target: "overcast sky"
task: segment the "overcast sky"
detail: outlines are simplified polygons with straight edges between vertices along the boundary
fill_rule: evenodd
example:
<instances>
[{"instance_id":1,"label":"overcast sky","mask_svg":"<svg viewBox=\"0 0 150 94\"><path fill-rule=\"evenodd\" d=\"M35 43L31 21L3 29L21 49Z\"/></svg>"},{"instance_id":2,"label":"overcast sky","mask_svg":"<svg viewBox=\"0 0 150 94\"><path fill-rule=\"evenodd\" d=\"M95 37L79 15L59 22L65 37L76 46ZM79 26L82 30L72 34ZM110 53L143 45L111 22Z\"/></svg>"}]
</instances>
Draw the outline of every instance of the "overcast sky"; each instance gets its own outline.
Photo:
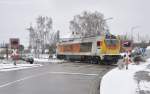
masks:
<instances>
[{"instance_id":1,"label":"overcast sky","mask_svg":"<svg viewBox=\"0 0 150 94\"><path fill-rule=\"evenodd\" d=\"M149 33L150 31L150 4L150 0L0 0L0 43L4 41L8 42L9 38L12 38L17 37L21 39L21 43L26 45L27 47L28 43L28 32L26 29L30 24L31 22L35 24L35 20L39 15L52 17L53 21L53 29L56 30L60 30L62 34L66 35L69 31L69 21L72 20L74 15L80 14L85 10L93 12L96 11L100 12L104 14L105 18L113 17L113 19L107 21L110 28L111 33L116 34L125 34L127 31L129 35L131 31L131 28L138 26L139 27L133 30L133 31L136 36L140 31L140 36L144 36L148 39L150 35Z\"/></svg>"}]
</instances>

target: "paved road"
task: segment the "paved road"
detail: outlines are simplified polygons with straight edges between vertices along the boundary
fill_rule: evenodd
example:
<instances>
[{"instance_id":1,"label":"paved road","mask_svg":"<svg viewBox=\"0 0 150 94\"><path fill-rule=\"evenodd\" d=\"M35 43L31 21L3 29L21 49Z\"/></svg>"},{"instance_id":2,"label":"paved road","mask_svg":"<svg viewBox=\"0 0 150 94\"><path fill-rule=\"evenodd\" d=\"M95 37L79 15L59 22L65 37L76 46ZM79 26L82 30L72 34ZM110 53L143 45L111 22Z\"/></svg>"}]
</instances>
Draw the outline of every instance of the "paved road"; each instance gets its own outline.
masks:
<instances>
[{"instance_id":1,"label":"paved road","mask_svg":"<svg viewBox=\"0 0 150 94\"><path fill-rule=\"evenodd\" d=\"M91 64L75 63L65 63L61 64L47 64L41 67L28 69L12 71L8 72L0 72L0 94L99 94L99 79L109 70L113 68L112 66L98 65Z\"/></svg>"}]
</instances>

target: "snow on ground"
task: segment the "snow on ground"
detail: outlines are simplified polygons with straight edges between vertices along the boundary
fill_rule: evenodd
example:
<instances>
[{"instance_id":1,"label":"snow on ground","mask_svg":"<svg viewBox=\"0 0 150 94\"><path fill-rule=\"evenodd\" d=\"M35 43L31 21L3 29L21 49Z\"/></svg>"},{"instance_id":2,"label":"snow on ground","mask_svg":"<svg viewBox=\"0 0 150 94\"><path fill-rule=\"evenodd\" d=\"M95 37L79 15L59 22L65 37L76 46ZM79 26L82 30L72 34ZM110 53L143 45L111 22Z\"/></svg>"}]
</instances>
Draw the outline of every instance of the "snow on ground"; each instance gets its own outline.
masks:
<instances>
[{"instance_id":1,"label":"snow on ground","mask_svg":"<svg viewBox=\"0 0 150 94\"><path fill-rule=\"evenodd\" d=\"M146 50L150 50L150 46L149 45L146 49Z\"/></svg>"},{"instance_id":2,"label":"snow on ground","mask_svg":"<svg viewBox=\"0 0 150 94\"><path fill-rule=\"evenodd\" d=\"M43 65L37 64L19 64L15 65L11 64L0 64L0 71L8 71L17 70L29 68L38 67Z\"/></svg>"},{"instance_id":3,"label":"snow on ground","mask_svg":"<svg viewBox=\"0 0 150 94\"><path fill-rule=\"evenodd\" d=\"M64 60L52 59L47 59L41 58L37 59L39 58L34 58L34 61L37 62L52 63L61 63L66 62Z\"/></svg>"},{"instance_id":4,"label":"snow on ground","mask_svg":"<svg viewBox=\"0 0 150 94\"><path fill-rule=\"evenodd\" d=\"M0 60L0 71L8 71L17 70L29 68L38 67L43 66L40 64L30 64L24 61L22 61L18 60L16 63L16 65L13 64L14 61L10 60Z\"/></svg>"},{"instance_id":5,"label":"snow on ground","mask_svg":"<svg viewBox=\"0 0 150 94\"><path fill-rule=\"evenodd\" d=\"M49 54L40 54L39 57L42 58L48 59L49 58Z\"/></svg>"},{"instance_id":6,"label":"snow on ground","mask_svg":"<svg viewBox=\"0 0 150 94\"><path fill-rule=\"evenodd\" d=\"M127 70L124 69L120 70L117 68L114 69L109 72L103 77L101 81L100 94L150 94L150 64L150 59L148 60L146 61L148 62L143 63L142 61L140 65L131 64L129 65L129 69ZM148 74L147 76L146 73L145 74L144 76L143 71L145 72L145 71L149 73ZM141 72L142 73L137 73L137 72ZM148 67L149 65L149 69ZM136 78L135 76L136 74ZM139 81L139 85L138 83Z\"/></svg>"}]
</instances>

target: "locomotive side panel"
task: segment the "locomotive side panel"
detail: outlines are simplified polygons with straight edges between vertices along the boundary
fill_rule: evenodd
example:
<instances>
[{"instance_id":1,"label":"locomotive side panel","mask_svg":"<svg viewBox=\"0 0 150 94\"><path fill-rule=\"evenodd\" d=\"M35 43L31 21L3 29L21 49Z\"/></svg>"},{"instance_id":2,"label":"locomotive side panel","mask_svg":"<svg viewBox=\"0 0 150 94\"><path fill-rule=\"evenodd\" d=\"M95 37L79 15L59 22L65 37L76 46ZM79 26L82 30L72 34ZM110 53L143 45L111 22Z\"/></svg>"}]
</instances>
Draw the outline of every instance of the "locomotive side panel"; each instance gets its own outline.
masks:
<instances>
[{"instance_id":1,"label":"locomotive side panel","mask_svg":"<svg viewBox=\"0 0 150 94\"><path fill-rule=\"evenodd\" d=\"M74 44L70 44L58 45L58 53L64 53L68 52L73 53L79 53L80 51L80 44L78 43Z\"/></svg>"},{"instance_id":2,"label":"locomotive side panel","mask_svg":"<svg viewBox=\"0 0 150 94\"><path fill-rule=\"evenodd\" d=\"M63 44L65 45L61 44L63 45L58 45L58 49L57 54L68 55L87 55L87 53L91 53L92 49L92 42L88 42L86 43L82 43L68 44Z\"/></svg>"},{"instance_id":3,"label":"locomotive side panel","mask_svg":"<svg viewBox=\"0 0 150 94\"><path fill-rule=\"evenodd\" d=\"M72 44L72 53L79 53L80 51L80 44L79 43L77 44Z\"/></svg>"}]
</instances>

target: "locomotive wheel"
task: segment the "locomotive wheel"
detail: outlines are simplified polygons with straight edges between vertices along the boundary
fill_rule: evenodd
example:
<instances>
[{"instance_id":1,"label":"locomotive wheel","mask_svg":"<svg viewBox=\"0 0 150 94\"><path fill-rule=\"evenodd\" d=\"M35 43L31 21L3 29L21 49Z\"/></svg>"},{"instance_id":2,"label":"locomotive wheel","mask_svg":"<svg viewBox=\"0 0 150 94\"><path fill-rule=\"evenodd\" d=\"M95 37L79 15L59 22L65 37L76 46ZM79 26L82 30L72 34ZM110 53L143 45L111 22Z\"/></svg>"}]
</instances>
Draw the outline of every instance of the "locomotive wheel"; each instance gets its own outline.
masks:
<instances>
[{"instance_id":1,"label":"locomotive wheel","mask_svg":"<svg viewBox=\"0 0 150 94\"><path fill-rule=\"evenodd\" d=\"M92 60L92 64L100 64L100 58L98 57L94 57L90 60Z\"/></svg>"}]
</instances>

